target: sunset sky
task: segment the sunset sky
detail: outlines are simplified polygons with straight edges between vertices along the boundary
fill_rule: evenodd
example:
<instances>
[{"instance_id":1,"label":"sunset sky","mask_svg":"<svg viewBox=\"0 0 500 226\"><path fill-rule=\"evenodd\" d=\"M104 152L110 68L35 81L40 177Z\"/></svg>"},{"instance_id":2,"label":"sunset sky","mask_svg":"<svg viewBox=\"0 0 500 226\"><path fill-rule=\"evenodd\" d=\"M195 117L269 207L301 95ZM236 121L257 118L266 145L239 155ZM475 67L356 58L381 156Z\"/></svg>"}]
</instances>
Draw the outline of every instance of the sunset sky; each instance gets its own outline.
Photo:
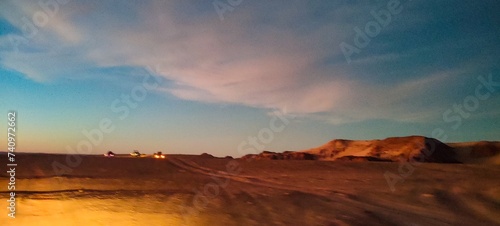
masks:
<instances>
[{"instance_id":1,"label":"sunset sky","mask_svg":"<svg viewBox=\"0 0 500 226\"><path fill-rule=\"evenodd\" d=\"M2 0L0 4L0 109L4 118L0 120L0 137L6 137L7 111L18 111L18 151L33 152L67 153L89 138L83 132L95 130L104 119L114 131L103 133L102 141L92 146L92 154L101 154L108 150L120 153L128 153L135 149L148 153L156 151L191 154L207 152L219 156L245 154L237 149L251 149L249 137L265 136L265 142L258 140L262 149L274 151L299 150L315 147L334 139L379 139L394 136L421 135L449 141L500 140L500 4L495 0L463 1L399 1L395 0L345 1L255 1L251 0L181 1L98 1L52 0L30 1ZM270 123L284 127L269 138ZM276 121L276 112L290 122ZM0 150L6 150L6 138L0 141ZM356 50L346 55L346 46Z\"/></svg>"}]
</instances>

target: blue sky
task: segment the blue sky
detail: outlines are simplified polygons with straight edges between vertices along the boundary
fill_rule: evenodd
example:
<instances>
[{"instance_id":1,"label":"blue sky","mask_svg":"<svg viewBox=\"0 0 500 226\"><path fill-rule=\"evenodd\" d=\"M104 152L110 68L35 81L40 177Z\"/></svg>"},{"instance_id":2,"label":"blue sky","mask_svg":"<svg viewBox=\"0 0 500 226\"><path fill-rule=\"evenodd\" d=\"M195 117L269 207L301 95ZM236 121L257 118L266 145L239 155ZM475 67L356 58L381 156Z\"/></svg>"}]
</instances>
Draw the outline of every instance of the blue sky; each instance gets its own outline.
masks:
<instances>
[{"instance_id":1,"label":"blue sky","mask_svg":"<svg viewBox=\"0 0 500 226\"><path fill-rule=\"evenodd\" d=\"M318 146L332 139L379 139L392 136L422 135L450 141L497 140L500 135L500 77L499 73L500 45L500 4L492 0L468 2L444 1L244 1L231 6L228 1L77 1L20 1L9 0L0 2L0 110L5 113L10 110L18 111L18 151L67 153L89 138L81 131L97 130L102 119L110 119L114 130L103 134L102 141L92 146L92 153L98 154L110 150L124 154L136 149L146 152L161 151L169 153L212 153L219 156L246 154L241 152L242 143L246 150L266 149L274 151L299 150ZM379 27L366 45L347 58L341 47L343 43L355 47L359 29L366 34ZM273 132L272 138L263 142L259 135L264 136L275 116L275 111L286 116L290 121L281 132ZM144 96L131 107L122 102L123 95L130 97L135 91ZM247 144L250 137L258 137L259 148ZM469 105L461 115L453 105ZM145 79L156 88L142 89ZM492 88L485 87L481 80L491 80ZM382 23L375 18L372 12L382 17ZM0 120L0 125L6 128L6 120ZM484 98L476 97L477 88ZM391 13L391 6L399 12ZM129 111L125 118L124 107Z\"/></svg>"}]
</instances>

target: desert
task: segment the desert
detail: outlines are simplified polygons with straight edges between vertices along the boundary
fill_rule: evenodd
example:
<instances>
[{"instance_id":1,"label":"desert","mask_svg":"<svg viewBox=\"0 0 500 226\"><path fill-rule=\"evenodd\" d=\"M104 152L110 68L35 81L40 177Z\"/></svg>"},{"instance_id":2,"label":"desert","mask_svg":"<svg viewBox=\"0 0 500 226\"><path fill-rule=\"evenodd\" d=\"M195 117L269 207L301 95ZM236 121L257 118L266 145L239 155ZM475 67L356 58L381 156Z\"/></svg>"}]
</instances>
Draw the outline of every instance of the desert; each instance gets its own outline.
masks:
<instances>
[{"instance_id":1,"label":"desert","mask_svg":"<svg viewBox=\"0 0 500 226\"><path fill-rule=\"evenodd\" d=\"M66 163L67 155L22 153L17 153L16 192L17 213L15 221L6 221L3 225L59 225L368 225L500 225L500 192L499 167L498 162L484 159L498 158L497 142L480 143L452 144L455 148L476 147L469 152L474 163L406 162L406 166L396 161L358 161L346 159L309 160L305 159L271 160L277 158L219 158L208 155L185 155L167 154L165 159L124 155L105 157L101 155L83 155L81 163L63 174L53 168L54 162ZM305 150L305 152L321 154L321 150L332 146L350 153L365 153L363 157L369 157L365 149L368 141L341 141L333 141L317 149ZM378 143L376 155L381 156L388 155L393 152L385 152L388 142L405 144L402 150L412 153L411 148L422 148L413 142L427 138L417 137L405 137L372 142ZM391 186L386 176L389 172L402 178ZM0 183L7 184L9 175L2 171ZM0 195L7 200L10 193L3 186Z\"/></svg>"},{"instance_id":2,"label":"desert","mask_svg":"<svg viewBox=\"0 0 500 226\"><path fill-rule=\"evenodd\" d=\"M452 225L467 226L500 225L500 16L499 0L451 1L378 0L360 1L328 0L317 1L219 0L202 1L185 0L0 0L0 210L0 226L341 226L445 226Z\"/></svg>"}]
</instances>

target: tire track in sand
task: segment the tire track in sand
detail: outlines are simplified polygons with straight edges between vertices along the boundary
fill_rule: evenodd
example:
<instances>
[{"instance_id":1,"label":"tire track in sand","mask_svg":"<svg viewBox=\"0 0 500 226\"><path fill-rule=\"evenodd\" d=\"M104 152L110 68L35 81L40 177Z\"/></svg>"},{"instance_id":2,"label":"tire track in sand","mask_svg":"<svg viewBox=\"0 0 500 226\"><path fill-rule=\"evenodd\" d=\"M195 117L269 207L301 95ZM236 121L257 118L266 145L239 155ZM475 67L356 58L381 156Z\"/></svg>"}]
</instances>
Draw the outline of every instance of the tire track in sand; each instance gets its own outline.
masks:
<instances>
[{"instance_id":1,"label":"tire track in sand","mask_svg":"<svg viewBox=\"0 0 500 226\"><path fill-rule=\"evenodd\" d=\"M325 198L333 193L340 193L335 191L331 190L315 188L306 188L293 185L279 183L272 181L254 177L232 174L226 172L204 167L203 167L192 161L186 160L179 158L173 157L168 159L171 163L180 168L194 173L198 173L210 176L227 179L252 185L270 188L286 191L293 192L298 192L311 194L321 196Z\"/></svg>"},{"instance_id":2,"label":"tire track in sand","mask_svg":"<svg viewBox=\"0 0 500 226\"><path fill-rule=\"evenodd\" d=\"M401 209L395 210L394 206L399 206L392 204L371 203L364 200L357 200L352 198L350 194L345 193L329 189L313 188L307 188L294 185L286 184L250 176L233 174L201 166L194 162L176 157L173 157L168 159L171 163L180 168L193 173L197 173L209 176L228 179L238 182L244 183L256 186L265 187L290 192L298 192L322 197L328 200L333 201L343 206L352 211L357 210L362 213L377 213L384 219L394 224L399 225L405 224L415 219L420 219L421 223L439 224L443 223L441 219L437 218L431 213L420 211L416 214L400 205ZM369 214L367 217L373 220L377 220L373 214ZM496 222L497 219L488 219L491 221ZM475 221L482 221L475 218Z\"/></svg>"}]
</instances>

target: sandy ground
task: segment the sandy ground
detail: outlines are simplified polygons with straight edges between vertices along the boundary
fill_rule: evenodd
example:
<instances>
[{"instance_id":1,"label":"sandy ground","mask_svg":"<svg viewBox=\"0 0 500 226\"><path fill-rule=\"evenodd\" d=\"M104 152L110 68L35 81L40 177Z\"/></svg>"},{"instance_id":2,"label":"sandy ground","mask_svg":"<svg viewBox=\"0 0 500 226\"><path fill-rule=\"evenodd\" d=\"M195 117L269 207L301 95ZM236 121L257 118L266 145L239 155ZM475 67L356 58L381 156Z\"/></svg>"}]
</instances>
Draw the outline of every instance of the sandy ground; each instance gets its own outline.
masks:
<instances>
[{"instance_id":1,"label":"sandy ground","mask_svg":"<svg viewBox=\"0 0 500 226\"><path fill-rule=\"evenodd\" d=\"M298 161L240 160L205 158L197 156L168 155L166 159L84 156L81 162L64 175L56 175L51 165L55 161L66 164L65 155L31 155L17 155L17 211L15 219L8 219L6 207L0 217L1 225L166 225L406 225L410 226L445 225L500 225L500 166L449 164L422 164L414 166L414 170L409 172L399 163ZM0 180L0 199L8 200L6 170L2 170ZM387 171L400 176L392 192L384 176ZM2 156L0 163L6 168L5 156Z\"/></svg>"}]
</instances>

